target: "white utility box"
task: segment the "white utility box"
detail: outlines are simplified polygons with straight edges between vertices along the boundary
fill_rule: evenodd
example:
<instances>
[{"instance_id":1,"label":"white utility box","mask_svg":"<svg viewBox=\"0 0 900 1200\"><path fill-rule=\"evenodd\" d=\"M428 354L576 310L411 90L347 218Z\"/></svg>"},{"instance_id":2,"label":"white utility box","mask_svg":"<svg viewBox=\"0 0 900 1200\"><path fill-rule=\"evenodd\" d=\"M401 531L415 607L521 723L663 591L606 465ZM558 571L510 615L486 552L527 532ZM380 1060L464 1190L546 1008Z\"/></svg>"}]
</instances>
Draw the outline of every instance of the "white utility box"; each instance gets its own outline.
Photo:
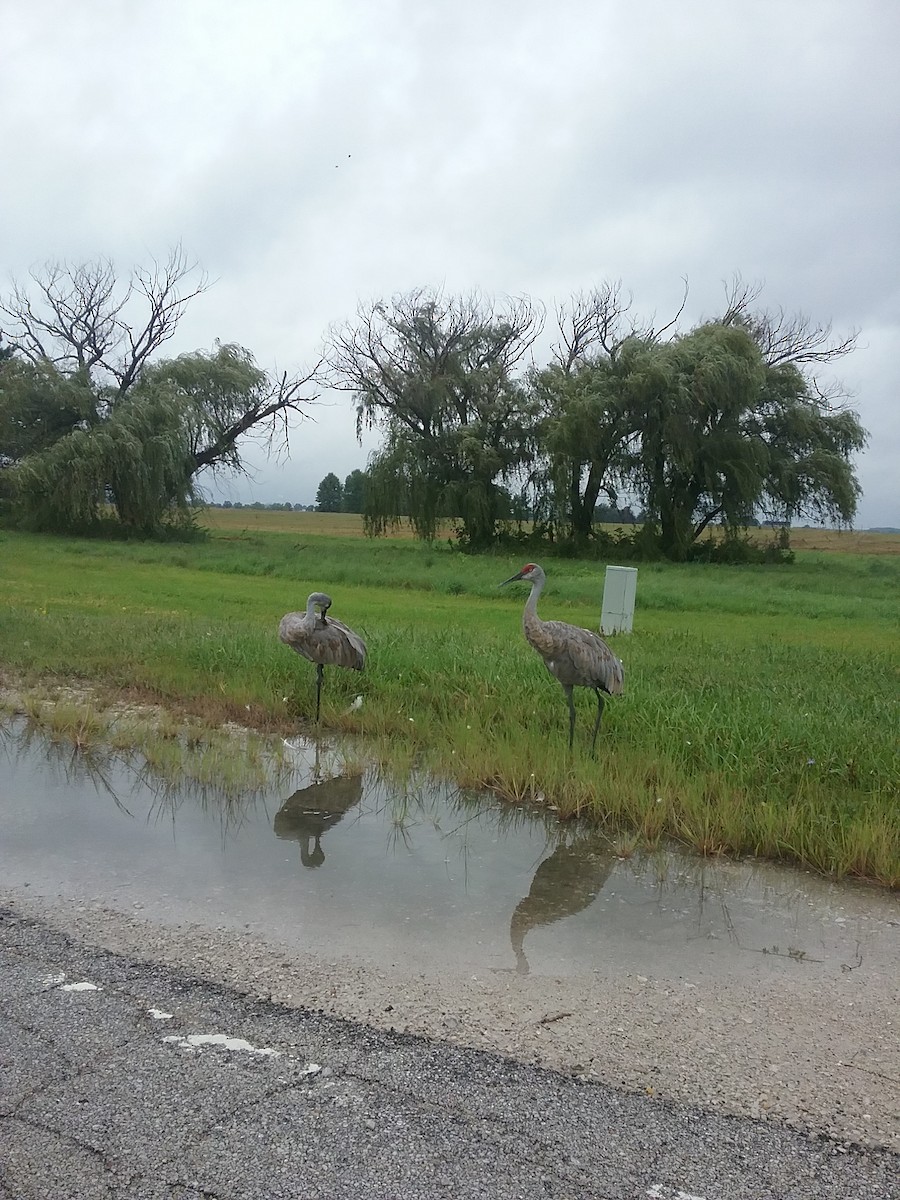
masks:
<instances>
[{"instance_id":1,"label":"white utility box","mask_svg":"<svg viewBox=\"0 0 900 1200\"><path fill-rule=\"evenodd\" d=\"M606 570L602 606L600 629L604 635L622 632L630 633L632 629L636 592L637 568L614 566L608 566Z\"/></svg>"}]
</instances>

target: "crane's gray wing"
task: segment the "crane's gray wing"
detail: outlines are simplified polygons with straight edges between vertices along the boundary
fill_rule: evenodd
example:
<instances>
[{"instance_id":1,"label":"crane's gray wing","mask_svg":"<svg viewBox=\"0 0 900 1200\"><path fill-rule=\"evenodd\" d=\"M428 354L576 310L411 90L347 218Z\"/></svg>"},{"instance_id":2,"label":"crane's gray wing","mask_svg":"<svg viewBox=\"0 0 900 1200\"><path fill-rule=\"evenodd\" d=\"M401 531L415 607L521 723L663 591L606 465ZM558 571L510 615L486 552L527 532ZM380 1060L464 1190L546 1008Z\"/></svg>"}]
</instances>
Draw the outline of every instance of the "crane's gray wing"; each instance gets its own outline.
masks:
<instances>
[{"instance_id":1,"label":"crane's gray wing","mask_svg":"<svg viewBox=\"0 0 900 1200\"><path fill-rule=\"evenodd\" d=\"M551 621L541 623L546 645L539 651L553 674L565 685L598 687L612 695L622 694L624 687L624 670L621 662L597 633L563 622Z\"/></svg>"},{"instance_id":2,"label":"crane's gray wing","mask_svg":"<svg viewBox=\"0 0 900 1200\"><path fill-rule=\"evenodd\" d=\"M310 626L305 612L292 612L284 615L279 624L278 633L279 639L297 653L311 662L317 661L311 652L312 644Z\"/></svg>"},{"instance_id":3,"label":"crane's gray wing","mask_svg":"<svg viewBox=\"0 0 900 1200\"><path fill-rule=\"evenodd\" d=\"M334 665L357 670L363 670L367 652L365 643L361 637L341 622L321 614L315 617L300 612L285 614L279 625L279 639L308 661L324 666Z\"/></svg>"},{"instance_id":4,"label":"crane's gray wing","mask_svg":"<svg viewBox=\"0 0 900 1200\"><path fill-rule=\"evenodd\" d=\"M329 616L324 616L323 625L315 631L323 640L327 639L329 650L335 657L327 659L330 663L357 670L363 670L367 654L366 644L362 637L343 623Z\"/></svg>"}]
</instances>

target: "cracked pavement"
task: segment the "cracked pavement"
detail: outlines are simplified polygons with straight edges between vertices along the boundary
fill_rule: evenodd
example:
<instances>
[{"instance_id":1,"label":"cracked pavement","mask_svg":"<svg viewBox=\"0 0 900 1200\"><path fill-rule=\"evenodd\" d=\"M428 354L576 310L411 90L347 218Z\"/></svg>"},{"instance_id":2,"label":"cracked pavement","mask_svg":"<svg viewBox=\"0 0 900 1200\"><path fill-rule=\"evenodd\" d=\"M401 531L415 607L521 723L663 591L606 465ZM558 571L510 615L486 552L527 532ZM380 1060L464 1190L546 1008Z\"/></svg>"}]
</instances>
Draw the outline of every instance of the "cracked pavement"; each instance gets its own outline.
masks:
<instances>
[{"instance_id":1,"label":"cracked pavement","mask_svg":"<svg viewBox=\"0 0 900 1200\"><path fill-rule=\"evenodd\" d=\"M38 921L0 909L0 1198L175 1200L301 1197L489 1197L684 1200L804 1200L888 1200L899 1195L900 1159L887 1150L850 1146L767 1123L720 1115L416 1036L377 1030L310 1010L287 1008L171 969L79 944Z\"/></svg>"}]
</instances>

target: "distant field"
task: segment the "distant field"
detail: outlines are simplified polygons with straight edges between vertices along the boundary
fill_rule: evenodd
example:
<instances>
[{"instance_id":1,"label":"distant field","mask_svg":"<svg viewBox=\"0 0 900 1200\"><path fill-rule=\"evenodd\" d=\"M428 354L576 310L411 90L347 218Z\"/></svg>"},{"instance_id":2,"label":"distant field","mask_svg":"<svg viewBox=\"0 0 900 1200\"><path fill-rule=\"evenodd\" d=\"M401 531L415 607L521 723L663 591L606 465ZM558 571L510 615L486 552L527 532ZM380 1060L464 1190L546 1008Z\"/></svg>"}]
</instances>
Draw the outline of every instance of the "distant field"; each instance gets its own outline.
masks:
<instances>
[{"instance_id":1,"label":"distant field","mask_svg":"<svg viewBox=\"0 0 900 1200\"><path fill-rule=\"evenodd\" d=\"M370 752L394 768L426 767L471 788L490 788L511 801L551 804L564 816L581 813L609 828L627 848L671 837L704 853L751 853L900 887L900 804L897 736L900 671L900 556L883 548L890 535L828 535L818 549L799 550L793 566L640 565L634 633L613 640L626 669L626 695L608 702L595 759L587 749L593 697L579 691L575 753L568 754L565 697L521 635L521 612L527 588L497 586L523 564L519 555L465 556L445 540L426 547L411 538L363 539L358 516L210 509L211 537L188 544L67 539L0 532L0 679L23 679L36 696L54 680L91 684L99 697L147 699L203 717L211 726L233 719L275 732L308 728L314 705L314 669L277 642L279 616L302 606L313 589L332 593L335 614L365 636L371 653L365 674L327 670L322 725L332 733L363 734ZM540 615L597 628L604 563L544 559L549 580ZM872 536L881 552L861 549Z\"/></svg>"},{"instance_id":2,"label":"distant field","mask_svg":"<svg viewBox=\"0 0 900 1200\"><path fill-rule=\"evenodd\" d=\"M244 532L289 532L307 533L335 537L364 537L363 523L361 515L353 514L257 510L245 508L239 509L208 508L200 512L199 523L212 530L237 533ZM404 521L388 535L392 539L409 539L415 537L408 521ZM448 535L451 527L448 523Z\"/></svg>"},{"instance_id":3,"label":"distant field","mask_svg":"<svg viewBox=\"0 0 900 1200\"><path fill-rule=\"evenodd\" d=\"M790 538L792 548L799 550L819 550L871 555L900 555L900 534L812 529L791 529Z\"/></svg>"},{"instance_id":4,"label":"distant field","mask_svg":"<svg viewBox=\"0 0 900 1200\"><path fill-rule=\"evenodd\" d=\"M297 532L338 537L364 537L361 515L257 510L248 508L236 509L211 508L202 511L200 525L222 532ZM819 550L846 553L880 555L900 555L900 534L890 534L796 528L791 530L791 546L796 550ZM404 521L388 535L388 539L409 539L415 537L408 521ZM750 530L753 539L765 544L775 536L771 529ZM451 537L454 525L452 521L446 521L439 537ZM619 527L608 525L603 527L610 531Z\"/></svg>"}]
</instances>

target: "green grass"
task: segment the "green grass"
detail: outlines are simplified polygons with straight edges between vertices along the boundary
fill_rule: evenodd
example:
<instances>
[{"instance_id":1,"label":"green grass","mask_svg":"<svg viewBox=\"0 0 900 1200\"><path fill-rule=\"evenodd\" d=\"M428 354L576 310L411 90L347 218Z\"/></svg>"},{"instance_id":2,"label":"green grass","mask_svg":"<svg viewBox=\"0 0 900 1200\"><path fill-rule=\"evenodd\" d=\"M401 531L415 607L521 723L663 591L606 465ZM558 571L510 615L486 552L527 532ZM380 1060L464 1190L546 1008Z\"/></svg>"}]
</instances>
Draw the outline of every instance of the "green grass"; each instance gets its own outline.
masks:
<instances>
[{"instance_id":1,"label":"green grass","mask_svg":"<svg viewBox=\"0 0 900 1200\"><path fill-rule=\"evenodd\" d=\"M330 729L366 734L384 764L415 762L472 787L488 786L512 801L544 801L564 817L580 813L651 843L670 836L704 853L748 853L797 862L821 871L900 886L897 721L899 556L802 551L793 567L640 566L635 633L613 642L626 667L626 696L608 702L595 759L588 753L593 696L579 691L575 753L567 751L567 714L563 693L522 638L519 613L528 589L496 586L522 565L518 557L467 557L447 546L314 533L307 518L301 530L222 532L193 545L113 543L0 533L0 665L36 689L49 677L89 681L105 700L124 695L147 698L203 716L211 724L235 717L262 729L296 729L308 722L314 706L314 669L279 643L274 631L283 612L304 606L308 591L324 589L334 596L334 614L366 636L371 654L365 674L326 670L322 719ZM595 563L545 560L549 579L540 614L597 628L604 567ZM365 697L361 710L346 711L357 692Z\"/></svg>"}]
</instances>

